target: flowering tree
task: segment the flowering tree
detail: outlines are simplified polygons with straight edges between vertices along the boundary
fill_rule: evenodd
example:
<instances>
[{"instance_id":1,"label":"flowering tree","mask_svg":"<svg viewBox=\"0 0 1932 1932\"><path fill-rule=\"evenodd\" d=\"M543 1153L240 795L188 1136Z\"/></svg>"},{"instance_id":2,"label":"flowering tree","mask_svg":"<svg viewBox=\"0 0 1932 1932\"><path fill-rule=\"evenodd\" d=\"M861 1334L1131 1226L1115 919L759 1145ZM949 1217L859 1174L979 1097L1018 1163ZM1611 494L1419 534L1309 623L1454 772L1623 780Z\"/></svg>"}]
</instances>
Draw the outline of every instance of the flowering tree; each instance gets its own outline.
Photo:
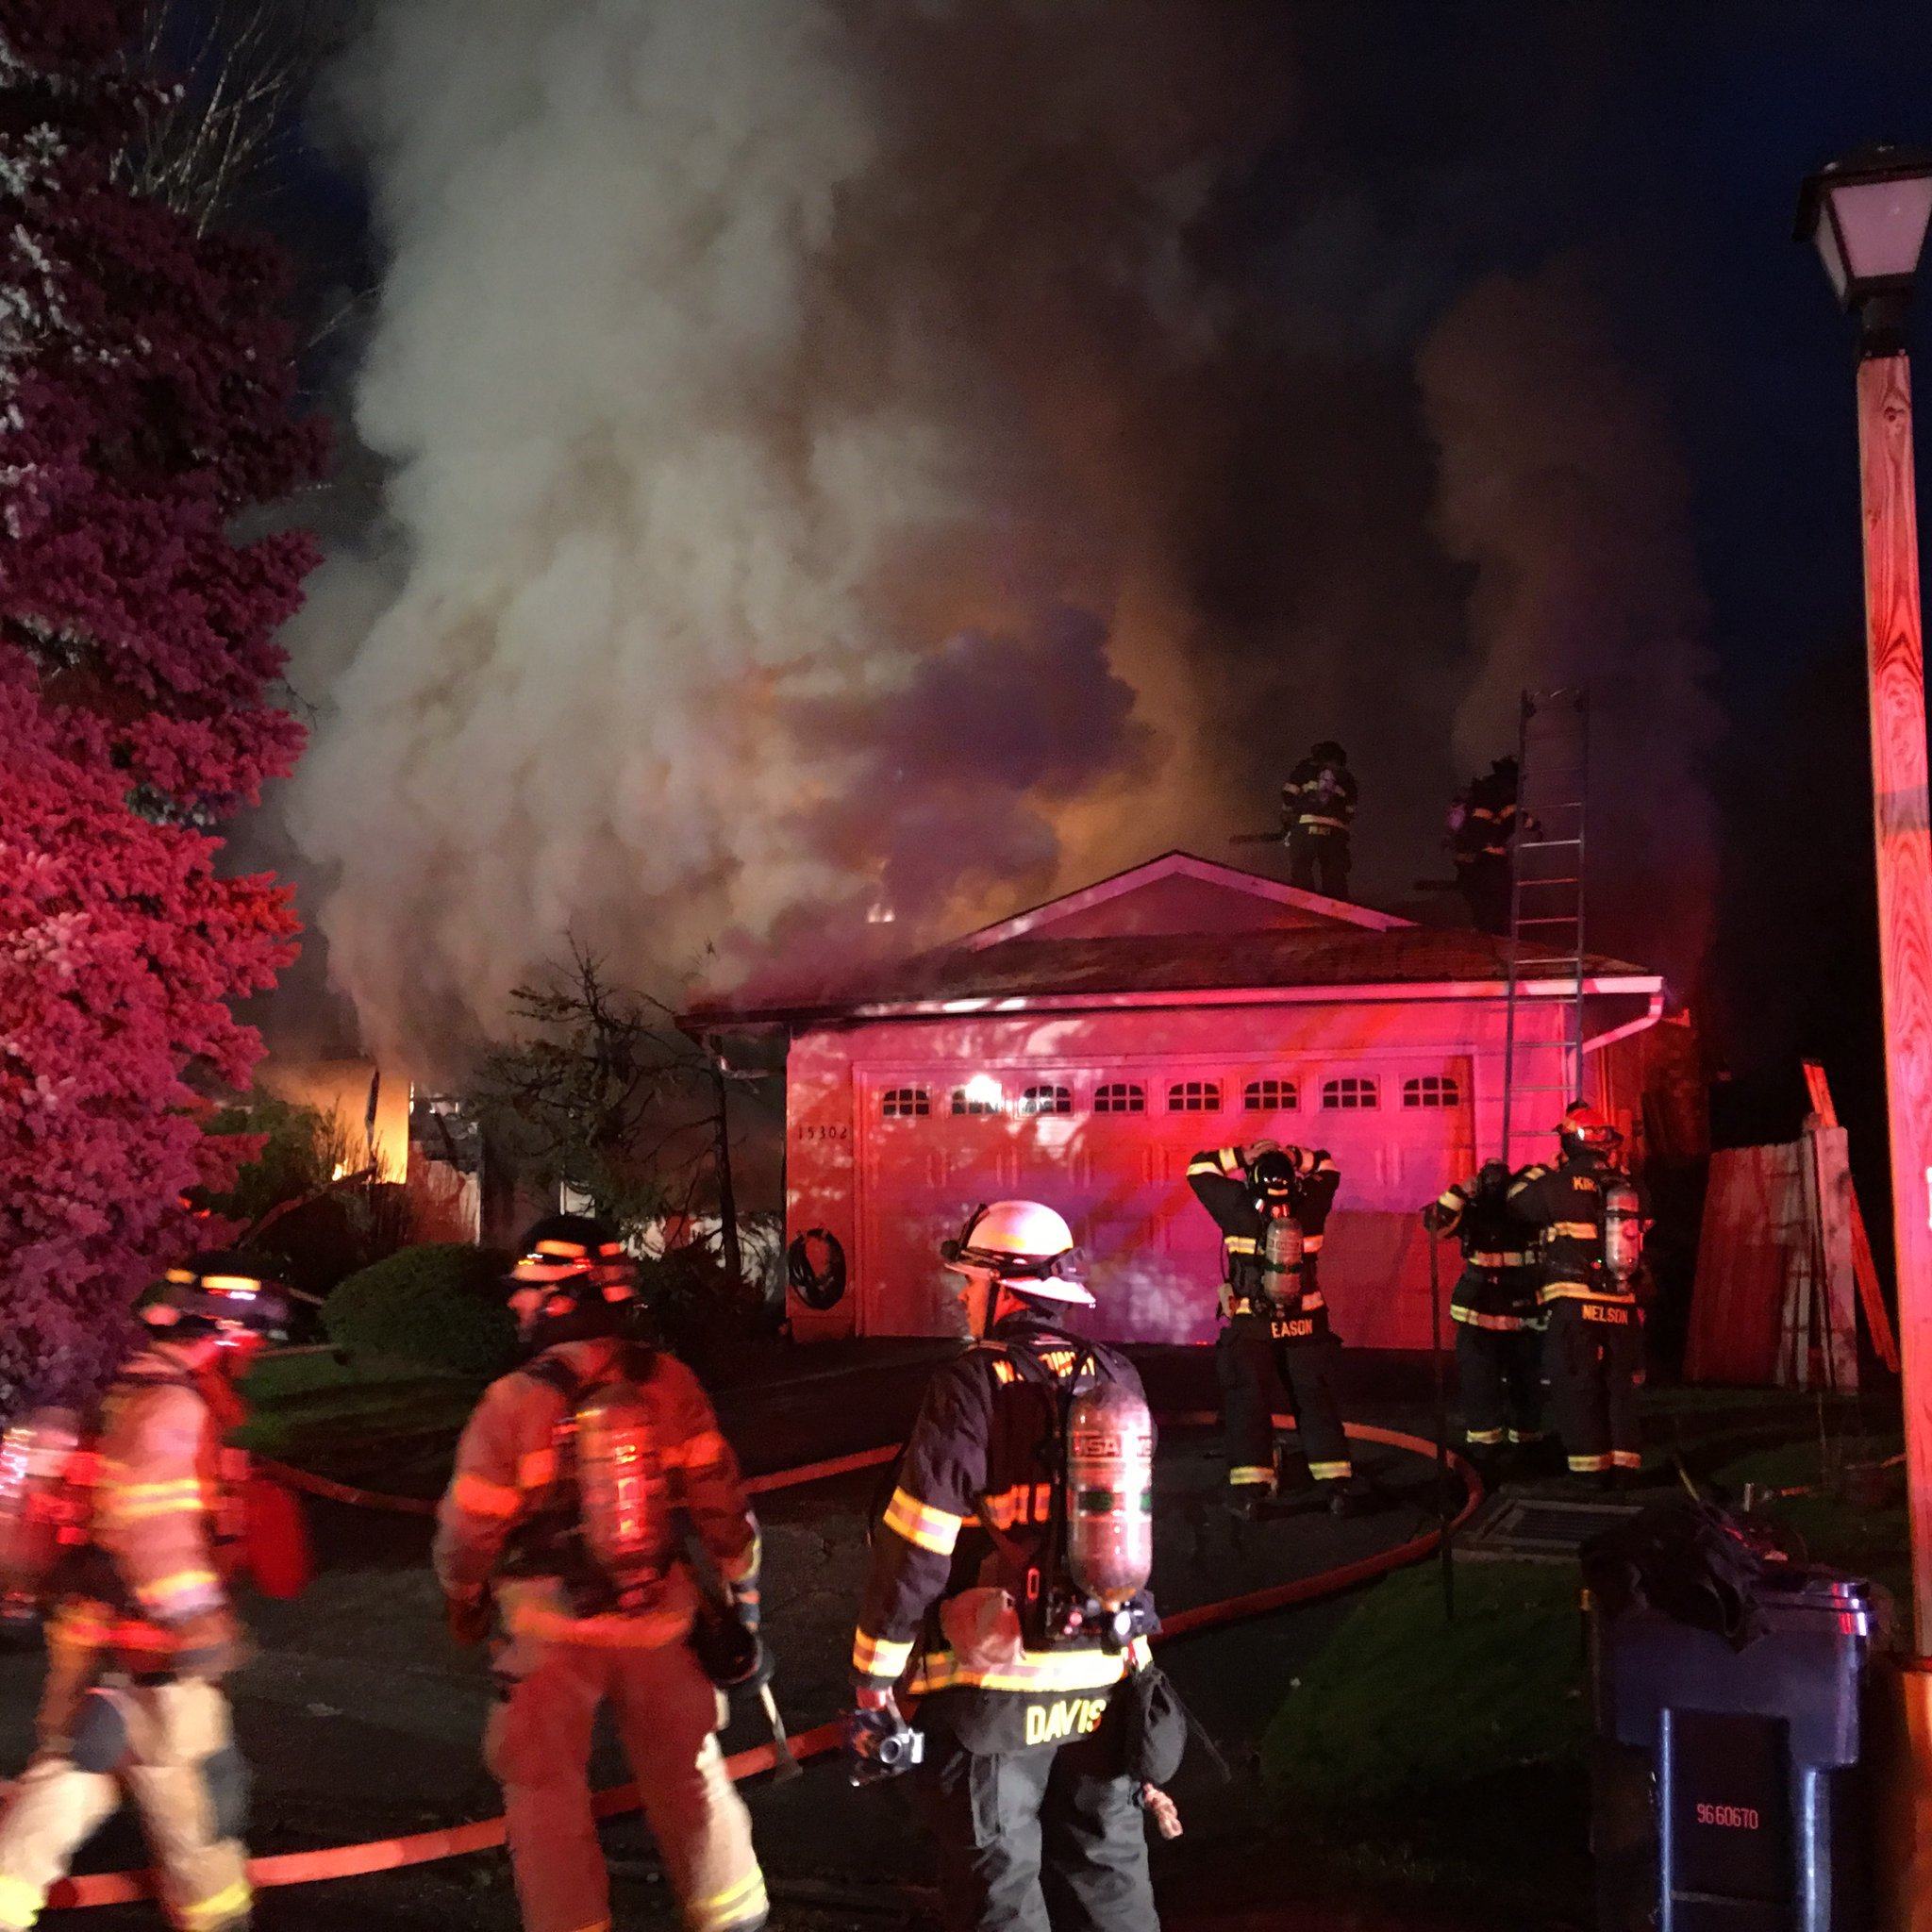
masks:
<instances>
[{"instance_id":1,"label":"flowering tree","mask_svg":"<svg viewBox=\"0 0 1932 1932\"><path fill-rule=\"evenodd\" d=\"M229 1185L248 1143L202 1133L210 1098L245 1081L260 1042L229 1010L292 958L295 923L286 891L267 876L222 877L212 826L292 766L302 733L275 700L283 659L275 639L316 558L308 535L285 530L238 537L238 522L319 473L324 431L295 415L291 337L277 314L284 276L271 252L213 231L125 183L146 96L124 61L138 10L124 0L0 0L0 1411L40 1388L86 1379L116 1346L122 1310L169 1254L217 1230L190 1227L184 1191Z\"/></svg>"}]
</instances>

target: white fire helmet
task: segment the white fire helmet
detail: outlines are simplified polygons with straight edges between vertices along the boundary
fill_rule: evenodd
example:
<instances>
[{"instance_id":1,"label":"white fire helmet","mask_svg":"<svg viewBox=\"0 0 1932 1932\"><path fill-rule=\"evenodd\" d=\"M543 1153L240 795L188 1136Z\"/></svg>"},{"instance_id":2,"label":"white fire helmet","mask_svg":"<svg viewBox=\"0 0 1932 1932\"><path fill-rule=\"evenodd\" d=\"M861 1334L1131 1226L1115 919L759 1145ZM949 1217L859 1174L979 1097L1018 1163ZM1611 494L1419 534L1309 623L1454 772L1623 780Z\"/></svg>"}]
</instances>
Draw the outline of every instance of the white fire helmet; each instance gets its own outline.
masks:
<instances>
[{"instance_id":1,"label":"white fire helmet","mask_svg":"<svg viewBox=\"0 0 1932 1932\"><path fill-rule=\"evenodd\" d=\"M967 1274L982 1271L994 1274L1010 1290L1035 1298L1089 1307L1097 1306L1089 1289L1064 1272L1070 1266L1074 1243L1070 1226L1057 1211L1040 1203L1008 1199L981 1207L969 1218L958 1238L941 1244L942 1264L952 1272Z\"/></svg>"}]
</instances>

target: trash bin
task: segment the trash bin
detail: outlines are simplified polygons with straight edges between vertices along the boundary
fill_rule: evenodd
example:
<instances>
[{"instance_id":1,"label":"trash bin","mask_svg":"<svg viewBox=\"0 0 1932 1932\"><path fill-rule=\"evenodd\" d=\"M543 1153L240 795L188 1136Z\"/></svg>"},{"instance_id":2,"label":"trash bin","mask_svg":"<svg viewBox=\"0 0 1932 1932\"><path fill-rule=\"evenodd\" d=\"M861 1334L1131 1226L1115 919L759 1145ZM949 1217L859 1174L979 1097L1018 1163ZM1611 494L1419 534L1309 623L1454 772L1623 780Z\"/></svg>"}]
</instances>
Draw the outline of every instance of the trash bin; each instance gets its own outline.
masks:
<instances>
[{"instance_id":1,"label":"trash bin","mask_svg":"<svg viewBox=\"0 0 1932 1932\"><path fill-rule=\"evenodd\" d=\"M1585 1550L1586 1607L1593 1705L1592 1824L1601 1932L1870 1932L1869 1821L1859 1788L1864 1738L1861 1709L1872 1621L1870 1586L1833 1572L1777 1559L1719 1511L1693 1505L1652 1510Z\"/></svg>"}]
</instances>

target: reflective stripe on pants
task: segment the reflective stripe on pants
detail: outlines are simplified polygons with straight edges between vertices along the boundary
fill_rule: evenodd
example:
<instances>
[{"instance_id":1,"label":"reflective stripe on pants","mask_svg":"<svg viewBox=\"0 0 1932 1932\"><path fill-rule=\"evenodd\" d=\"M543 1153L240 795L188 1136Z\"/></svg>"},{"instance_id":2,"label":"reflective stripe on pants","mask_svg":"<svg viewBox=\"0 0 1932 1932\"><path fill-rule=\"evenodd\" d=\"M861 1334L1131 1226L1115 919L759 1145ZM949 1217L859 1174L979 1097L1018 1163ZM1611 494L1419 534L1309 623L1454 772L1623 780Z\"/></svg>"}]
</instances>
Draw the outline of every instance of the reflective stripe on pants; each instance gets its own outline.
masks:
<instances>
[{"instance_id":1,"label":"reflective stripe on pants","mask_svg":"<svg viewBox=\"0 0 1932 1932\"><path fill-rule=\"evenodd\" d=\"M608 1702L667 1874L691 1932L735 1932L765 1923L765 1885L753 1850L749 1815L725 1770L715 1734L721 1717L717 1693L685 1642L633 1650L520 1638L507 1645L496 1663L503 1697L492 1712L485 1738L485 1758L504 1788L512 1864L525 1932L579 1932L608 1921L608 1876L591 1810L588 1765L598 1707Z\"/></svg>"}]
</instances>

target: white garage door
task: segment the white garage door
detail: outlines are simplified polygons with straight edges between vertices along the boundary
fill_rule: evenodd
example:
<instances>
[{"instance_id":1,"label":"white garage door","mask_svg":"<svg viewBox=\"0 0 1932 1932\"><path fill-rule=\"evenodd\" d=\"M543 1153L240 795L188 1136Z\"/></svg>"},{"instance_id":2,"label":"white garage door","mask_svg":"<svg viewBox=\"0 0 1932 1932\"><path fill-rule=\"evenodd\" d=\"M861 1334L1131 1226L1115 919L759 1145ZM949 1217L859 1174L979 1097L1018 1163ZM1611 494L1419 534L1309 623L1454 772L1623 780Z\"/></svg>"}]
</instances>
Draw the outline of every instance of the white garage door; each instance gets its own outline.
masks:
<instances>
[{"instance_id":1,"label":"white garage door","mask_svg":"<svg viewBox=\"0 0 1932 1932\"><path fill-rule=\"evenodd\" d=\"M1264 1136L1331 1149L1344 1176L1323 1268L1330 1300L1346 1339L1368 1346L1418 1347L1427 1345L1425 1256L1414 1211L1470 1164L1470 1092L1464 1061L1377 1059L1345 1064L1311 1058L1252 1065L1196 1062L987 1066L966 1085L957 1074L916 1068L868 1071L860 1075L858 1319L862 1334L948 1333L958 1322L937 1248L977 1202L1019 1194L1041 1198L1068 1215L1100 1307L1088 1324L1096 1335L1143 1341L1211 1341L1221 1267L1218 1232L1187 1188L1186 1168L1193 1152Z\"/></svg>"}]
</instances>

